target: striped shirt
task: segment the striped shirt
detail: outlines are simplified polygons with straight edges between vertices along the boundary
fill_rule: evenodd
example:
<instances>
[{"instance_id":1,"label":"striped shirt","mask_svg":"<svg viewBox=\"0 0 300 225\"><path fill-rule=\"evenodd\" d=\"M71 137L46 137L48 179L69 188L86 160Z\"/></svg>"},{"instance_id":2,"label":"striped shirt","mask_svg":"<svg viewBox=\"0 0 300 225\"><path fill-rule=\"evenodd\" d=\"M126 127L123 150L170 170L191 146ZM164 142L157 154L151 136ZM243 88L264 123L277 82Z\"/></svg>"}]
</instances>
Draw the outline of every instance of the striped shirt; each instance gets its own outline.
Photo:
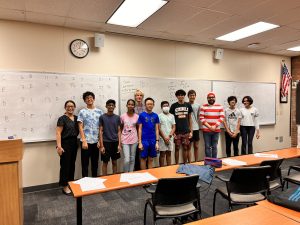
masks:
<instances>
[{"instance_id":1,"label":"striped shirt","mask_svg":"<svg viewBox=\"0 0 300 225\"><path fill-rule=\"evenodd\" d=\"M199 118L202 124L202 128L203 132L212 132L209 128L204 125L206 121L210 126L216 125L216 129L214 132L220 132L220 124L223 123L224 117L224 111L223 107L219 104L209 105L210 104L205 104L201 107L200 111L200 115Z\"/></svg>"}]
</instances>

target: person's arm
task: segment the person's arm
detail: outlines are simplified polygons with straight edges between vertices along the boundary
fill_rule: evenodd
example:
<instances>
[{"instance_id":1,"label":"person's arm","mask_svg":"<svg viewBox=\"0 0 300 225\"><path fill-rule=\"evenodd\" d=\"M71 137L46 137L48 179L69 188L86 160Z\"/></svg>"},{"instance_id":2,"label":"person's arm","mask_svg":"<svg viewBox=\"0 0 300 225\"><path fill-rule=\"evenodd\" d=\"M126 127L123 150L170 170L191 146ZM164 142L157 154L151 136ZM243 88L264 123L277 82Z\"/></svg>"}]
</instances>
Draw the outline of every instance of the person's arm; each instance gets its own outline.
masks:
<instances>
[{"instance_id":1,"label":"person's arm","mask_svg":"<svg viewBox=\"0 0 300 225\"><path fill-rule=\"evenodd\" d=\"M167 145L168 141L169 142L168 136L166 136L163 132L161 128L161 126L159 123L159 134Z\"/></svg>"},{"instance_id":2,"label":"person's arm","mask_svg":"<svg viewBox=\"0 0 300 225\"><path fill-rule=\"evenodd\" d=\"M259 114L257 108L256 111L254 115L254 123L256 131L256 138L259 139L260 137L259 121Z\"/></svg>"},{"instance_id":3,"label":"person's arm","mask_svg":"<svg viewBox=\"0 0 300 225\"><path fill-rule=\"evenodd\" d=\"M119 124L118 129L118 154L121 150L121 127Z\"/></svg>"},{"instance_id":4,"label":"person's arm","mask_svg":"<svg viewBox=\"0 0 300 225\"><path fill-rule=\"evenodd\" d=\"M192 138L193 133L192 120L192 113L190 113L188 114L189 124L189 128L190 132L189 133L189 138Z\"/></svg>"},{"instance_id":5,"label":"person's arm","mask_svg":"<svg viewBox=\"0 0 300 225\"><path fill-rule=\"evenodd\" d=\"M238 120L236 128L234 133L234 137L235 137L239 134L240 130L240 128L241 118L238 118Z\"/></svg>"},{"instance_id":6,"label":"person's arm","mask_svg":"<svg viewBox=\"0 0 300 225\"><path fill-rule=\"evenodd\" d=\"M231 135L231 132L228 126L226 119L225 118L223 122L226 132L230 135Z\"/></svg>"},{"instance_id":7,"label":"person's arm","mask_svg":"<svg viewBox=\"0 0 300 225\"><path fill-rule=\"evenodd\" d=\"M103 143L103 125L100 125L99 130L99 148L101 153L104 154L105 153L105 149Z\"/></svg>"},{"instance_id":8,"label":"person's arm","mask_svg":"<svg viewBox=\"0 0 300 225\"><path fill-rule=\"evenodd\" d=\"M143 150L142 139L142 124L140 124L142 123L138 124L138 148L142 151Z\"/></svg>"},{"instance_id":9,"label":"person's arm","mask_svg":"<svg viewBox=\"0 0 300 225\"><path fill-rule=\"evenodd\" d=\"M158 152L159 150L159 123L156 123L155 126L156 140L156 142L155 147Z\"/></svg>"},{"instance_id":10,"label":"person's arm","mask_svg":"<svg viewBox=\"0 0 300 225\"><path fill-rule=\"evenodd\" d=\"M224 110L222 106L219 112L219 118L216 123L216 125L215 123L216 128L220 126L220 124L222 124L224 120L225 116L224 114Z\"/></svg>"},{"instance_id":11,"label":"person's arm","mask_svg":"<svg viewBox=\"0 0 300 225\"><path fill-rule=\"evenodd\" d=\"M58 155L61 156L63 154L64 150L61 145L61 135L63 128L63 126L57 126L56 129L56 146L57 144L56 148Z\"/></svg>"},{"instance_id":12,"label":"person's arm","mask_svg":"<svg viewBox=\"0 0 300 225\"><path fill-rule=\"evenodd\" d=\"M88 149L88 145L86 139L83 128L83 122L79 121L78 123L80 136L82 141L82 149Z\"/></svg>"}]
</instances>

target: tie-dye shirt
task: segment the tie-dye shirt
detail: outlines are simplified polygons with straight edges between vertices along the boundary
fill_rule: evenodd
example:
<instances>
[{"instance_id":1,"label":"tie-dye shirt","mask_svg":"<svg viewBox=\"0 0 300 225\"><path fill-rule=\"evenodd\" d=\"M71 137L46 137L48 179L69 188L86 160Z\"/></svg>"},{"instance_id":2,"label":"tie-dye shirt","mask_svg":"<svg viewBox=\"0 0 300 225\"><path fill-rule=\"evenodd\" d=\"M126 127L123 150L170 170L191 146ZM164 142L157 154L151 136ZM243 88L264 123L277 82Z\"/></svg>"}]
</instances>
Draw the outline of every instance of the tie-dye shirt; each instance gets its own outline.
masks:
<instances>
[{"instance_id":1,"label":"tie-dye shirt","mask_svg":"<svg viewBox=\"0 0 300 225\"><path fill-rule=\"evenodd\" d=\"M102 114L103 114L102 110L101 110L97 108L92 109L84 108L79 111L78 117L77 121L83 123L83 129L87 143L92 144L97 143L99 139L99 119ZM81 139L80 139L81 141L83 140Z\"/></svg>"}]
</instances>

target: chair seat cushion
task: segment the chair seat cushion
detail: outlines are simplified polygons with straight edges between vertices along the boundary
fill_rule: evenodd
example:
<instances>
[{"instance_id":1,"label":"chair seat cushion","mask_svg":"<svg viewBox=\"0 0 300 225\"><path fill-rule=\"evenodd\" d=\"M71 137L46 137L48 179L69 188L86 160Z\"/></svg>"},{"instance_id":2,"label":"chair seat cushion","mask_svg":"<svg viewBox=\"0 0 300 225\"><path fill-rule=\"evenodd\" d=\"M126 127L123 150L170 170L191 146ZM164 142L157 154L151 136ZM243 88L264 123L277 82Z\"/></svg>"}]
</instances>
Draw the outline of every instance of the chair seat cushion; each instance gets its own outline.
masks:
<instances>
[{"instance_id":1,"label":"chair seat cushion","mask_svg":"<svg viewBox=\"0 0 300 225\"><path fill-rule=\"evenodd\" d=\"M288 175L290 176L285 177L285 181L286 179L287 181L295 183L300 184L300 173L296 173L292 174Z\"/></svg>"},{"instance_id":2,"label":"chair seat cushion","mask_svg":"<svg viewBox=\"0 0 300 225\"><path fill-rule=\"evenodd\" d=\"M254 203L258 201L260 201L266 199L266 198L263 194L257 193L259 194L237 194L231 193L231 195L230 195L232 203L241 204L250 203ZM223 196L228 196L227 188L226 187L222 187L217 189Z\"/></svg>"},{"instance_id":3,"label":"chair seat cushion","mask_svg":"<svg viewBox=\"0 0 300 225\"><path fill-rule=\"evenodd\" d=\"M156 206L155 208L158 215L163 216L169 216L181 214L190 213L197 211L197 210L193 204L194 203L189 203L191 204L188 204L180 206Z\"/></svg>"}]
</instances>

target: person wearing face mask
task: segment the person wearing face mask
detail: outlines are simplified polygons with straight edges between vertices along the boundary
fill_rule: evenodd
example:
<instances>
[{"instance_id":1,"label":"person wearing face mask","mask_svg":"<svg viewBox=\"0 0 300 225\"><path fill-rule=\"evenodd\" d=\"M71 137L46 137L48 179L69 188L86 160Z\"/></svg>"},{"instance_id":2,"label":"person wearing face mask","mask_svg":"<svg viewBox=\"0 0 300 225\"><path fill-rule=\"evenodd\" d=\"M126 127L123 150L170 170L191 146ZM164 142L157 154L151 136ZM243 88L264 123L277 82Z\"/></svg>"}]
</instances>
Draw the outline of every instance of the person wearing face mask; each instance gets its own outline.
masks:
<instances>
[{"instance_id":1,"label":"person wearing face mask","mask_svg":"<svg viewBox=\"0 0 300 225\"><path fill-rule=\"evenodd\" d=\"M165 101L161 101L161 107L163 112L159 114L159 122L160 120L159 132L160 136L159 141L159 151L160 149L159 163L161 167L165 165L164 163L165 159L168 166L171 165L171 152L173 151L174 147L174 142L173 137L175 130L175 118L173 114L169 113L170 108L169 106L169 102Z\"/></svg>"},{"instance_id":2,"label":"person wearing face mask","mask_svg":"<svg viewBox=\"0 0 300 225\"><path fill-rule=\"evenodd\" d=\"M215 104L215 93L211 92L207 94L207 99L208 103L203 105L200 110L200 114L199 118L202 124L202 128L205 145L205 156L208 157L217 158L217 146L220 132L221 132L220 128L220 124L223 123L224 117L224 111L223 107L219 104Z\"/></svg>"},{"instance_id":3,"label":"person wearing face mask","mask_svg":"<svg viewBox=\"0 0 300 225\"><path fill-rule=\"evenodd\" d=\"M241 130L242 143L241 154L243 155L247 154L247 146L248 148L248 154L252 154L253 152L253 144L252 146L253 138L256 131L256 138L259 139L260 137L259 127L259 123L258 119L259 115L257 108L256 109L253 105L252 107L253 101L253 100L250 96L247 96L243 97L242 102L243 103L245 107L240 109L242 116L241 121L240 132Z\"/></svg>"}]
</instances>

